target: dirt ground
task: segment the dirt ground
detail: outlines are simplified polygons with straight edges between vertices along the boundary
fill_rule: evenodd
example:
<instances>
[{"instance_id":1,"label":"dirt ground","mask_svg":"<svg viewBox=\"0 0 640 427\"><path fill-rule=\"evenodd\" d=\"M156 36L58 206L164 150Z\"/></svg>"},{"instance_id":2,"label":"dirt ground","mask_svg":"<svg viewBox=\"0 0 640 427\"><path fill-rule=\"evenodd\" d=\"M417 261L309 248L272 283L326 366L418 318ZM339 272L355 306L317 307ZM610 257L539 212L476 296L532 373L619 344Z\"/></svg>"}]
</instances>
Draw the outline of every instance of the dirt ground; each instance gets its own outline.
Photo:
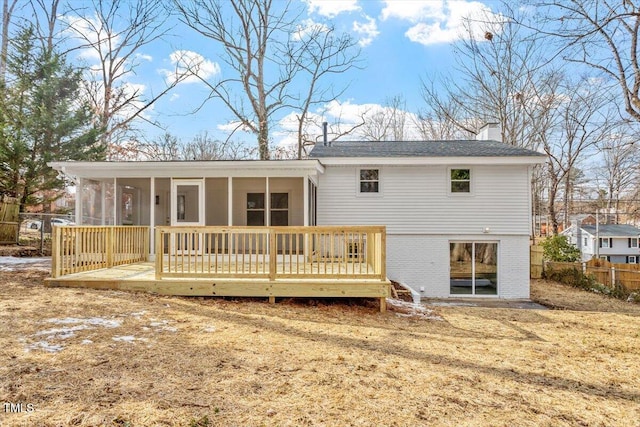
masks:
<instances>
[{"instance_id":1,"label":"dirt ground","mask_svg":"<svg viewBox=\"0 0 640 427\"><path fill-rule=\"evenodd\" d=\"M466 426L490 425L503 426L640 426L640 309L632 305L547 282L533 283L533 298L563 310L528 310L469 307L438 307L434 313L377 312L373 302L295 300L269 304L264 300L235 300L165 297L109 291L44 288L42 272L0 272L0 417L1 426L215 426L220 425L311 426Z\"/></svg>"}]
</instances>

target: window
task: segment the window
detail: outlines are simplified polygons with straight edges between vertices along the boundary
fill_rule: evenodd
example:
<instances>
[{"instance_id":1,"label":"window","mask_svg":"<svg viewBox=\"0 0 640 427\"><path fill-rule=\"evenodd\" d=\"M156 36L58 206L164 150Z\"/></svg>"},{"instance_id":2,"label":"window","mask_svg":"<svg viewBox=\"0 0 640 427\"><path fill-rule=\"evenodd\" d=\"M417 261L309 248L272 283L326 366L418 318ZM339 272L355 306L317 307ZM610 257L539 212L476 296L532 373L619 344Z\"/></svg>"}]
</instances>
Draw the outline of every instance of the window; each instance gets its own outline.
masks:
<instances>
[{"instance_id":1,"label":"window","mask_svg":"<svg viewBox=\"0 0 640 427\"><path fill-rule=\"evenodd\" d=\"M498 243L484 242L450 242L450 295L497 295L498 279Z\"/></svg>"},{"instance_id":2,"label":"window","mask_svg":"<svg viewBox=\"0 0 640 427\"><path fill-rule=\"evenodd\" d=\"M271 193L270 197L270 225L275 226L288 226L288 193Z\"/></svg>"},{"instance_id":3,"label":"window","mask_svg":"<svg viewBox=\"0 0 640 427\"><path fill-rule=\"evenodd\" d=\"M638 239L636 238L629 238L628 241L628 247L633 248L637 248L638 246Z\"/></svg>"},{"instance_id":4,"label":"window","mask_svg":"<svg viewBox=\"0 0 640 427\"><path fill-rule=\"evenodd\" d=\"M270 225L275 226L288 226L288 218L289 214L288 205L288 193L270 193ZM265 226L265 193L247 193L247 226Z\"/></svg>"},{"instance_id":5,"label":"window","mask_svg":"<svg viewBox=\"0 0 640 427\"><path fill-rule=\"evenodd\" d=\"M379 169L361 169L359 172L359 177L360 193L379 193Z\"/></svg>"},{"instance_id":6,"label":"window","mask_svg":"<svg viewBox=\"0 0 640 427\"><path fill-rule=\"evenodd\" d=\"M610 238L600 238L600 248L611 248L612 246L612 239Z\"/></svg>"},{"instance_id":7,"label":"window","mask_svg":"<svg viewBox=\"0 0 640 427\"><path fill-rule=\"evenodd\" d=\"M627 259L629 264L637 264L638 258L637 260L637 256L628 256Z\"/></svg>"},{"instance_id":8,"label":"window","mask_svg":"<svg viewBox=\"0 0 640 427\"><path fill-rule=\"evenodd\" d=\"M589 238L585 237L583 239L583 246L586 246L584 247L588 246L588 239Z\"/></svg>"},{"instance_id":9,"label":"window","mask_svg":"<svg viewBox=\"0 0 640 427\"><path fill-rule=\"evenodd\" d=\"M451 193L471 193L471 184L470 169L450 169L450 180L451 184L450 189Z\"/></svg>"},{"instance_id":10,"label":"window","mask_svg":"<svg viewBox=\"0 0 640 427\"><path fill-rule=\"evenodd\" d=\"M264 193L247 193L247 226L264 226L265 222L265 205Z\"/></svg>"}]
</instances>

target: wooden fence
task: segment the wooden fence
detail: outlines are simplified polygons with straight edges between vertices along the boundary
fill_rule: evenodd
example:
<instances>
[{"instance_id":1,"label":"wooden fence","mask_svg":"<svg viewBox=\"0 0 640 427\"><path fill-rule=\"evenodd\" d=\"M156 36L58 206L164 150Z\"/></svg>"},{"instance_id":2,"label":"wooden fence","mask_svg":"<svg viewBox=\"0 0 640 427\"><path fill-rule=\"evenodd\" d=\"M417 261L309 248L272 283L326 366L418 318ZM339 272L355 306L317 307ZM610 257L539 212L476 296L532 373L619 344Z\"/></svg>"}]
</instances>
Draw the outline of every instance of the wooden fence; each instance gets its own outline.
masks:
<instances>
[{"instance_id":1,"label":"wooden fence","mask_svg":"<svg viewBox=\"0 0 640 427\"><path fill-rule=\"evenodd\" d=\"M54 226L52 236L52 277L56 278L68 274L105 268L148 260L149 254L149 227L145 226Z\"/></svg>"},{"instance_id":2,"label":"wooden fence","mask_svg":"<svg viewBox=\"0 0 640 427\"><path fill-rule=\"evenodd\" d=\"M545 262L545 268L551 268L555 270L572 269L580 271L587 275L591 275L595 278L597 282L609 287L614 287L615 284L619 284L629 291L640 290L640 265L636 264L627 264L611 263L605 260L593 259L589 261L581 263L557 262Z\"/></svg>"},{"instance_id":3,"label":"wooden fence","mask_svg":"<svg viewBox=\"0 0 640 427\"><path fill-rule=\"evenodd\" d=\"M0 200L0 244L15 244L18 242L19 224L19 204L18 199L12 198L4 195Z\"/></svg>"},{"instance_id":4,"label":"wooden fence","mask_svg":"<svg viewBox=\"0 0 640 427\"><path fill-rule=\"evenodd\" d=\"M264 278L270 279L341 278L361 278L386 280L386 229L382 226L246 227L240 226L218 227L204 226L200 227L156 227L156 278L171 277Z\"/></svg>"},{"instance_id":5,"label":"wooden fence","mask_svg":"<svg viewBox=\"0 0 640 427\"><path fill-rule=\"evenodd\" d=\"M534 279L538 279L542 278L543 272L543 247L536 245L530 245L530 278Z\"/></svg>"}]
</instances>

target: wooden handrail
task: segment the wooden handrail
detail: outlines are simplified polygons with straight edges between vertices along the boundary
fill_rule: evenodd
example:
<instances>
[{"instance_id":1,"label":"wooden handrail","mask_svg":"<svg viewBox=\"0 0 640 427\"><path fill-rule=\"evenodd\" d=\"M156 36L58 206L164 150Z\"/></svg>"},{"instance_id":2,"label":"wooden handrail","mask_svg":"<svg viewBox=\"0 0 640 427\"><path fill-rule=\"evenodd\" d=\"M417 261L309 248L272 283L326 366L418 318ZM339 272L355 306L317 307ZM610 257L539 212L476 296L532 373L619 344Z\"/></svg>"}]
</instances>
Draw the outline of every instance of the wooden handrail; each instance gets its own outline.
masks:
<instances>
[{"instance_id":1,"label":"wooden handrail","mask_svg":"<svg viewBox=\"0 0 640 427\"><path fill-rule=\"evenodd\" d=\"M386 228L382 226L275 226L271 227L241 226L163 226L156 228L156 278L177 277L238 278L267 278L271 280L303 278L362 278L386 281Z\"/></svg>"},{"instance_id":2,"label":"wooden handrail","mask_svg":"<svg viewBox=\"0 0 640 427\"><path fill-rule=\"evenodd\" d=\"M52 277L56 278L69 274L134 263L149 260L149 226L54 226L52 236Z\"/></svg>"}]
</instances>

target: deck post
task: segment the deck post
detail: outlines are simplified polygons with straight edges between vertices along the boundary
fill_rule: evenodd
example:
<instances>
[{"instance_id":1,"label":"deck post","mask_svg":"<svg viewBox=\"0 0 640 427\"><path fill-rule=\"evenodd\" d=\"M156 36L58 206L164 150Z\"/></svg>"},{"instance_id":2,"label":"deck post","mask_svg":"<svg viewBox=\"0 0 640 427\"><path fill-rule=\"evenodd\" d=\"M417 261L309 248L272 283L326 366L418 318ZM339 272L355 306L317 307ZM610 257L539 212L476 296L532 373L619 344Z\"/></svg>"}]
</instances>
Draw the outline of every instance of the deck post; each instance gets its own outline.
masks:
<instances>
[{"instance_id":1,"label":"deck post","mask_svg":"<svg viewBox=\"0 0 640 427\"><path fill-rule=\"evenodd\" d=\"M386 298L387 297L381 297L380 300L380 312L382 313L386 312L387 307Z\"/></svg>"},{"instance_id":2,"label":"deck post","mask_svg":"<svg viewBox=\"0 0 640 427\"><path fill-rule=\"evenodd\" d=\"M276 234L273 228L269 227L268 229L269 235L269 246L268 250L269 254L269 279L273 282L276 278L277 261Z\"/></svg>"},{"instance_id":3,"label":"deck post","mask_svg":"<svg viewBox=\"0 0 640 427\"><path fill-rule=\"evenodd\" d=\"M155 279L162 279L163 263L164 258L163 241L163 237L160 230L157 226L155 229Z\"/></svg>"},{"instance_id":4,"label":"deck post","mask_svg":"<svg viewBox=\"0 0 640 427\"><path fill-rule=\"evenodd\" d=\"M380 277L382 281L386 280L386 227L383 227L380 233Z\"/></svg>"},{"instance_id":5,"label":"deck post","mask_svg":"<svg viewBox=\"0 0 640 427\"><path fill-rule=\"evenodd\" d=\"M115 238L114 240L115 226L107 227L106 234L105 250L106 254L106 265L108 268L113 267L114 257L114 250Z\"/></svg>"},{"instance_id":6,"label":"deck post","mask_svg":"<svg viewBox=\"0 0 640 427\"><path fill-rule=\"evenodd\" d=\"M61 264L60 259L61 255L61 227L57 226L53 227L52 246L52 277L55 278L60 277L60 270Z\"/></svg>"}]
</instances>

